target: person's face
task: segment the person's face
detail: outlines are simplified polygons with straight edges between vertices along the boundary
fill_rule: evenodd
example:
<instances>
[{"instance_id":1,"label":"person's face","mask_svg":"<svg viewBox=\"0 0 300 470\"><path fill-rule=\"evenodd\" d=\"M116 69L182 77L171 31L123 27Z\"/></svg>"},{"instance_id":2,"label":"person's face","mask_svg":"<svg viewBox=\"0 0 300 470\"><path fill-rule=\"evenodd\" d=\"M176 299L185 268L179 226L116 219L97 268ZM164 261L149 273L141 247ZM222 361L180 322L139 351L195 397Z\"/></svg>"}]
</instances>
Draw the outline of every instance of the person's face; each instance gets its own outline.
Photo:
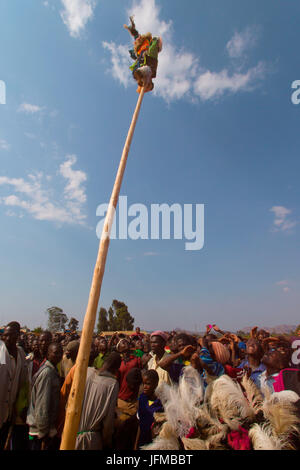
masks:
<instances>
[{"instance_id":1,"label":"person's face","mask_svg":"<svg viewBox=\"0 0 300 470\"><path fill-rule=\"evenodd\" d=\"M170 344L170 349L172 353L177 353L178 351L178 344L175 337L173 337Z\"/></svg>"},{"instance_id":2,"label":"person's face","mask_svg":"<svg viewBox=\"0 0 300 470\"><path fill-rule=\"evenodd\" d=\"M51 339L50 335L46 334L42 334L40 337L39 342L40 347L40 351L43 357L44 356L48 353L47 352L48 348L51 341Z\"/></svg>"},{"instance_id":3,"label":"person's face","mask_svg":"<svg viewBox=\"0 0 300 470\"><path fill-rule=\"evenodd\" d=\"M153 394L157 386L158 385L156 381L151 380L151 378L146 376L144 376L142 377L143 383L143 389L146 396L151 397Z\"/></svg>"},{"instance_id":4,"label":"person's face","mask_svg":"<svg viewBox=\"0 0 300 470\"><path fill-rule=\"evenodd\" d=\"M16 345L19 335L15 328L10 327L6 327L2 336L2 339L8 349L13 348L11 347L16 347Z\"/></svg>"},{"instance_id":5,"label":"person's face","mask_svg":"<svg viewBox=\"0 0 300 470\"><path fill-rule=\"evenodd\" d=\"M127 340L123 339L120 343L118 347L118 351L122 354L127 353L129 351L130 347L130 346Z\"/></svg>"},{"instance_id":6,"label":"person's face","mask_svg":"<svg viewBox=\"0 0 300 470\"><path fill-rule=\"evenodd\" d=\"M98 341L98 351L102 353L105 353L107 350L107 342L104 338L100 338Z\"/></svg>"},{"instance_id":7,"label":"person's face","mask_svg":"<svg viewBox=\"0 0 300 470\"><path fill-rule=\"evenodd\" d=\"M154 354L160 354L164 349L164 343L160 336L152 336L150 340L151 349Z\"/></svg>"},{"instance_id":8,"label":"person's face","mask_svg":"<svg viewBox=\"0 0 300 470\"><path fill-rule=\"evenodd\" d=\"M276 370L280 370L288 366L287 359L286 355L281 353L278 349L272 348L270 348L264 355L262 359L262 363L266 365L268 367L270 367Z\"/></svg>"},{"instance_id":9,"label":"person's face","mask_svg":"<svg viewBox=\"0 0 300 470\"><path fill-rule=\"evenodd\" d=\"M178 351L179 349L179 351L185 348L185 346L186 346L190 344L187 340L180 338L177 341Z\"/></svg>"},{"instance_id":10,"label":"person's face","mask_svg":"<svg viewBox=\"0 0 300 470\"><path fill-rule=\"evenodd\" d=\"M259 345L258 341L251 339L249 339L246 344L246 353L250 355L257 355L259 351Z\"/></svg>"},{"instance_id":11,"label":"person's face","mask_svg":"<svg viewBox=\"0 0 300 470\"><path fill-rule=\"evenodd\" d=\"M47 357L48 361L52 363L55 367L61 360L63 355L63 350L60 344L55 344L50 346L49 345Z\"/></svg>"},{"instance_id":12,"label":"person's face","mask_svg":"<svg viewBox=\"0 0 300 470\"><path fill-rule=\"evenodd\" d=\"M35 352L35 354L39 353L39 341L35 339L35 340L32 341L31 348L34 354Z\"/></svg>"},{"instance_id":13,"label":"person's face","mask_svg":"<svg viewBox=\"0 0 300 470\"><path fill-rule=\"evenodd\" d=\"M136 329L136 333L139 334L140 334L140 329L138 326Z\"/></svg>"}]
</instances>

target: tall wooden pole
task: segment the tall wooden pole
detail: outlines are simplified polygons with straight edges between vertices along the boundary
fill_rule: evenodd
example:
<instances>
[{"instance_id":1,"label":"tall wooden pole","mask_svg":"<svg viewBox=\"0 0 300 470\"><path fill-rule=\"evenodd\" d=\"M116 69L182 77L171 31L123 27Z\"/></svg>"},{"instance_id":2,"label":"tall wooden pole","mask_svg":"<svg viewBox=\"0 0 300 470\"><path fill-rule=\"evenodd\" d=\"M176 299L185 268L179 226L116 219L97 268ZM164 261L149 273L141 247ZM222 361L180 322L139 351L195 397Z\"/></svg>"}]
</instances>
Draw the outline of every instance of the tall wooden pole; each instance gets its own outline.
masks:
<instances>
[{"instance_id":1,"label":"tall wooden pole","mask_svg":"<svg viewBox=\"0 0 300 470\"><path fill-rule=\"evenodd\" d=\"M63 450L75 450L76 438L80 422L82 403L84 395L87 371L95 322L107 255L109 246L111 229L117 204L129 151L144 94L144 86L141 90L124 147L105 220L101 238L99 245L99 249L93 276L88 303L82 331L80 345L76 362L76 366L71 390L69 396L65 422L60 449Z\"/></svg>"}]
</instances>

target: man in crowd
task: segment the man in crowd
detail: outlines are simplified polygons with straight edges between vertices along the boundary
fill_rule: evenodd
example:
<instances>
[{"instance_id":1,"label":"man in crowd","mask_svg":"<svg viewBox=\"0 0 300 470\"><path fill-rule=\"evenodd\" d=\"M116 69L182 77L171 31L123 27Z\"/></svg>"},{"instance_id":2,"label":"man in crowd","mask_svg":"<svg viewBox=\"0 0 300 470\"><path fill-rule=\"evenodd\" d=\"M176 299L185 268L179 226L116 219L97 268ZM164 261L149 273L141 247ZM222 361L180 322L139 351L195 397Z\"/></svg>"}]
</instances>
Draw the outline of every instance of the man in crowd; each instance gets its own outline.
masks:
<instances>
[{"instance_id":1,"label":"man in crowd","mask_svg":"<svg viewBox=\"0 0 300 470\"><path fill-rule=\"evenodd\" d=\"M57 343L50 343L47 354L45 363L40 368L33 378L31 397L30 404L27 416L27 423L29 427L29 437L31 450L46 450L44 449L54 450L59 447L59 442L56 437L57 433L56 424L58 413L60 397L60 377L57 368L57 364L61 361L63 354L63 350L61 344Z\"/></svg>"},{"instance_id":2,"label":"man in crowd","mask_svg":"<svg viewBox=\"0 0 300 470\"><path fill-rule=\"evenodd\" d=\"M99 371L92 367L88 367L85 389L85 394L83 399L80 423L77 435L76 446L76 450L101 450L104 448L110 448L112 444L112 437L114 429L114 418L117 402L119 387L117 376L121 361L119 353L113 352L108 357Z\"/></svg>"},{"instance_id":3,"label":"man in crowd","mask_svg":"<svg viewBox=\"0 0 300 470\"><path fill-rule=\"evenodd\" d=\"M48 348L50 344L52 341L52 335L50 331L45 331L40 335L39 340L39 342L40 354L42 361L40 365L41 366L46 362L47 358Z\"/></svg>"},{"instance_id":4,"label":"man in crowd","mask_svg":"<svg viewBox=\"0 0 300 470\"><path fill-rule=\"evenodd\" d=\"M150 339L152 357L149 361L147 365L149 370L156 370L159 378L159 384L164 382L170 385L172 383L168 372L164 369L158 365L159 362L168 356L168 354L165 350L167 340L167 336L163 331L157 330L151 334Z\"/></svg>"},{"instance_id":5,"label":"man in crowd","mask_svg":"<svg viewBox=\"0 0 300 470\"><path fill-rule=\"evenodd\" d=\"M22 417L25 417L28 403L29 382L25 354L22 348L16 345L20 332L20 325L16 322L11 322L6 327L2 335L2 341L0 341L0 450L4 449L6 442L8 445L10 438L14 433L16 421L20 424L24 424ZM14 449L18 449L18 439L15 439Z\"/></svg>"},{"instance_id":6,"label":"man in crowd","mask_svg":"<svg viewBox=\"0 0 300 470\"><path fill-rule=\"evenodd\" d=\"M60 366L60 375L64 380L73 366L74 366L78 352L80 343L78 340L72 340L66 345L65 352L62 359Z\"/></svg>"}]
</instances>

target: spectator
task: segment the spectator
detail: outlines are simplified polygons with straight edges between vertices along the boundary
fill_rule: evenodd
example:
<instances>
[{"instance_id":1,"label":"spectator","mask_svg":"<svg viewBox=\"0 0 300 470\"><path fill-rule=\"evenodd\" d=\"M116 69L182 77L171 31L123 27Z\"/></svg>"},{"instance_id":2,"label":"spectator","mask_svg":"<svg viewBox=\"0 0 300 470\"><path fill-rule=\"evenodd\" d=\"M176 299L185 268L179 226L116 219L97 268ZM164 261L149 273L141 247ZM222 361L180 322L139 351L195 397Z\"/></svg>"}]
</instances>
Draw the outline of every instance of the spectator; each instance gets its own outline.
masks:
<instances>
[{"instance_id":1,"label":"spectator","mask_svg":"<svg viewBox=\"0 0 300 470\"><path fill-rule=\"evenodd\" d=\"M45 331L40 335L39 340L40 355L42 360L42 361L40 365L41 366L47 361L47 357L48 349L49 346L52 341L52 335L50 331Z\"/></svg>"},{"instance_id":2,"label":"spectator","mask_svg":"<svg viewBox=\"0 0 300 470\"><path fill-rule=\"evenodd\" d=\"M244 369L256 385L259 387L261 374L267 369L264 363L262 363L262 359L264 352L261 343L257 339L251 338L246 342L246 359L239 364L239 368Z\"/></svg>"},{"instance_id":3,"label":"spectator","mask_svg":"<svg viewBox=\"0 0 300 470\"><path fill-rule=\"evenodd\" d=\"M56 426L56 422L58 414L60 395L60 379L56 366L62 360L63 351L62 346L57 343L49 343L46 361L40 368L33 378L31 398L30 404L27 416L27 423L29 426L29 437L31 450L53 450L58 448L59 443L56 437L57 433Z\"/></svg>"},{"instance_id":4,"label":"spectator","mask_svg":"<svg viewBox=\"0 0 300 470\"><path fill-rule=\"evenodd\" d=\"M101 338L97 338L95 342L98 354L94 362L94 367L98 369L101 369L106 359L109 357L110 353L108 349L108 346L107 341L105 337L99 337Z\"/></svg>"},{"instance_id":5,"label":"spectator","mask_svg":"<svg viewBox=\"0 0 300 470\"><path fill-rule=\"evenodd\" d=\"M23 420L26 414L26 410L28 406L28 396L29 388L28 371L26 363L25 354L22 348L16 345L20 332L20 325L16 322L11 322L4 330L0 344L0 450L3 450L5 444L9 442L8 438L14 434L16 421L23 425L25 424ZM15 439L14 449L18 450L18 439Z\"/></svg>"},{"instance_id":6,"label":"spectator","mask_svg":"<svg viewBox=\"0 0 300 470\"><path fill-rule=\"evenodd\" d=\"M142 375L143 387L143 391L139 397L138 417L139 421L139 425L136 444L135 448L139 448L141 446L152 442L152 434L151 429L154 422L154 413L159 412L163 412L163 408L162 404L155 394L155 391L158 385L159 381L159 376L156 370L151 369L143 371Z\"/></svg>"},{"instance_id":7,"label":"spectator","mask_svg":"<svg viewBox=\"0 0 300 470\"><path fill-rule=\"evenodd\" d=\"M159 366L158 363L169 355L165 350L167 340L167 336L163 331L157 330L151 334L150 338L150 342L152 354L152 358L148 361L148 370L154 370L157 372L159 379L159 385L163 382L170 384L172 383L170 376L168 371Z\"/></svg>"},{"instance_id":8,"label":"spectator","mask_svg":"<svg viewBox=\"0 0 300 470\"><path fill-rule=\"evenodd\" d=\"M121 356L117 353L113 351L105 361L101 369L98 371L91 367L88 368L83 402L82 407L80 423L77 435L76 446L76 450L100 450L107 448L111 448L114 425L114 416L116 408L119 386L117 379L118 370L121 363Z\"/></svg>"},{"instance_id":9,"label":"spectator","mask_svg":"<svg viewBox=\"0 0 300 470\"><path fill-rule=\"evenodd\" d=\"M76 360L79 348L80 342L77 340L72 340L67 344L66 349L61 362L60 365L60 376L64 379L65 379L71 369L74 365Z\"/></svg>"}]
</instances>

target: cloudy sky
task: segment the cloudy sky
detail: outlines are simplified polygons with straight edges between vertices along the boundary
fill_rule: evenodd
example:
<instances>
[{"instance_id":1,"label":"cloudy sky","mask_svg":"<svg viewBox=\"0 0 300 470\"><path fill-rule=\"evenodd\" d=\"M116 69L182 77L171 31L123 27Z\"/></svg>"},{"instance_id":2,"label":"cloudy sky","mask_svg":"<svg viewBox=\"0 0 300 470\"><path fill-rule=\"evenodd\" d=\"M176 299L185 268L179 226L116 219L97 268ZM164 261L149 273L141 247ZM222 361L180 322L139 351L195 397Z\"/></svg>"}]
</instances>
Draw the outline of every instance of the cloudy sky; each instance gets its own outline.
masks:
<instances>
[{"instance_id":1,"label":"cloudy sky","mask_svg":"<svg viewBox=\"0 0 300 470\"><path fill-rule=\"evenodd\" d=\"M151 32L162 37L163 44L154 91L145 95L120 194L127 197L128 205L139 203L149 208L151 204L205 204L205 245L200 251L186 251L184 240L112 240L99 305L108 308L114 298L124 301L140 327L145 329L204 328L207 323L216 323L223 328L236 329L249 325L299 324L300 277L299 234L300 207L299 190L300 106L292 103L292 83L300 78L295 45L299 36L300 2L290 0L288 9L285 1L231 0L189 0L188 4L181 0L2 0L0 6L0 40L5 46L1 53L0 83L6 87L6 104L0 104L0 284L1 288L0 325L14 319L31 328L47 323L46 308L56 305L83 322L99 241L95 232L100 219L96 212L99 205L108 202L122 150L138 96L129 68L131 61L128 51L132 46L131 37L123 27L132 13L140 33Z\"/></svg>"}]
</instances>

